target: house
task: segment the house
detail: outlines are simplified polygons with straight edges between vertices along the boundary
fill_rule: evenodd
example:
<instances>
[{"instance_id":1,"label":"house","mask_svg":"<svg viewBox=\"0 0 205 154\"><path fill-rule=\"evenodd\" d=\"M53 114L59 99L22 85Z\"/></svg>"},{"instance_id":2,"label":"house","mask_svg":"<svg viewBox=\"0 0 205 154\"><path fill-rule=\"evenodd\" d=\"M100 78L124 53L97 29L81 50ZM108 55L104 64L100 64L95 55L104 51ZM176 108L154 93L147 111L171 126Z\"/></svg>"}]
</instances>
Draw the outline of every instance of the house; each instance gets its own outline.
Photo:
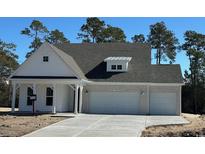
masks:
<instances>
[{"instance_id":1,"label":"house","mask_svg":"<svg viewBox=\"0 0 205 154\"><path fill-rule=\"evenodd\" d=\"M180 66L176 64L160 65L155 65L151 64L151 49L149 45L137 43L108 43L94 44L90 43L74 44L64 44L52 45L45 42L42 46L19 67L9 78L12 82L13 87L12 102L12 112L14 108L16 93L16 89L20 88L19 101L19 111L52 112L52 113L61 112L112 114L129 114L162 115L180 115L181 111L181 87L183 83Z\"/></svg>"}]
</instances>

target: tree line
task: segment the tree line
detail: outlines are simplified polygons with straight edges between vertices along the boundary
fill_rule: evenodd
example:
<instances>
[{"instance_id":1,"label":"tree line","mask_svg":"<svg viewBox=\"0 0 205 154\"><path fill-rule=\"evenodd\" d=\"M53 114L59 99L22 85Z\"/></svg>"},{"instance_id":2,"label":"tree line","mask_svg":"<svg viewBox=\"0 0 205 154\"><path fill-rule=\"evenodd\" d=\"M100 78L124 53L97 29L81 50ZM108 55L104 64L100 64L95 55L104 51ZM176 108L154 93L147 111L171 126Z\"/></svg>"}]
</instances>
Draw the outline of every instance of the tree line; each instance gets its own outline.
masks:
<instances>
[{"instance_id":1,"label":"tree line","mask_svg":"<svg viewBox=\"0 0 205 154\"><path fill-rule=\"evenodd\" d=\"M204 112L202 108L205 108L205 96L204 98L205 90L205 35L192 30L185 31L184 36L184 40L183 44L180 44L173 31L169 30L163 21L152 24L149 28L150 30L148 35L146 36L142 34L135 34L131 39L133 43L145 43L150 44L153 52L155 52L154 57L156 60L156 64L160 64L163 62L167 62L171 64L175 62L176 56L178 52L185 52L188 58L190 64L189 69L184 71L184 81L186 85L183 87L182 94L182 98L183 110L189 112L200 113ZM87 18L85 23L80 27L80 31L77 35L77 39L79 39L84 43L99 43L122 42L127 42L125 33L121 28L112 26L107 24L102 20L96 17L90 17L92 18ZM52 44L66 43L70 43L69 39L65 37L64 33L57 29L51 30L49 31L47 27L39 20L33 20L30 25L21 31L20 33L25 36L32 39L32 40L29 46L30 51L26 55L26 59L37 49L38 49L43 42L46 41ZM12 70L15 70L18 66L18 57L15 53L16 45L12 43L8 43L1 40L0 41L0 103L8 102L8 86L6 83L6 78L11 74Z\"/></svg>"},{"instance_id":2,"label":"tree line","mask_svg":"<svg viewBox=\"0 0 205 154\"><path fill-rule=\"evenodd\" d=\"M133 43L149 43L153 49L156 49L155 59L157 64L159 64L163 61L169 60L172 64L175 60L176 56L176 52L179 48L178 40L175 35L172 31L168 30L164 22L158 22L150 26L150 32L146 39L143 34L138 34L134 35L131 39ZM107 24L103 21L96 17L86 18L86 23L80 27L80 31L77 35L77 39L81 39L83 43L99 43L120 42L126 42L126 36L124 32L121 28L112 26ZM41 22L37 20L33 20L30 26L21 31L21 34L33 39L29 47L32 50L26 54L26 59L43 43L41 42L47 41L52 44L63 43L70 43L69 39L66 38L63 32L62 32L57 29L49 31L45 25Z\"/></svg>"}]
</instances>

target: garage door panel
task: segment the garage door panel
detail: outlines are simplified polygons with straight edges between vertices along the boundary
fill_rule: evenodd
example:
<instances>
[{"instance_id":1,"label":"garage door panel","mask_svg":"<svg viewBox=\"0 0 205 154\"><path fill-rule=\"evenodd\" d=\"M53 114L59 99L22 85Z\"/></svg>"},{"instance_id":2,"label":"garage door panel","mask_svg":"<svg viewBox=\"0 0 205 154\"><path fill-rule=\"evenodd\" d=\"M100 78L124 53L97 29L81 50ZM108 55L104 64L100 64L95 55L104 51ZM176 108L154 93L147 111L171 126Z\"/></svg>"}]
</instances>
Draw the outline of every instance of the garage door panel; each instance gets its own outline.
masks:
<instances>
[{"instance_id":1,"label":"garage door panel","mask_svg":"<svg viewBox=\"0 0 205 154\"><path fill-rule=\"evenodd\" d=\"M129 93L131 92L91 92L90 94L89 105L89 109L90 113L99 113L116 114L136 114L138 113L139 95L137 92Z\"/></svg>"},{"instance_id":2,"label":"garage door panel","mask_svg":"<svg viewBox=\"0 0 205 154\"><path fill-rule=\"evenodd\" d=\"M150 96L150 114L169 115L175 115L176 113L176 93L168 93L162 92L160 93L151 93Z\"/></svg>"}]
</instances>

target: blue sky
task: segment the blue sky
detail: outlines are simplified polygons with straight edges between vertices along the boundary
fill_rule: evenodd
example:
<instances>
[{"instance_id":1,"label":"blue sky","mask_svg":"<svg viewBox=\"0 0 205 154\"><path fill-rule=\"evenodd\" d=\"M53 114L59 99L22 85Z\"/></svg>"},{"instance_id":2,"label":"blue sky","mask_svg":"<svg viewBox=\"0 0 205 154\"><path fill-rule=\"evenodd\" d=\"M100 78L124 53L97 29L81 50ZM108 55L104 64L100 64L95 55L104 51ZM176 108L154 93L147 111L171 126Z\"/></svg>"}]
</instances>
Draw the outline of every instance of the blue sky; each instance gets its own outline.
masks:
<instances>
[{"instance_id":1,"label":"blue sky","mask_svg":"<svg viewBox=\"0 0 205 154\"><path fill-rule=\"evenodd\" d=\"M25 54L29 51L28 47L32 39L29 39L25 36L20 34L21 30L29 26L33 19L41 20L45 26L50 30L57 29L64 32L65 36L73 43L77 43L82 41L76 38L79 31L81 25L85 23L86 18L70 18L72 17L64 18L30 18L24 18L0 18L0 39L1 39L7 42L14 42L17 46L16 52L19 56L19 62L22 63L25 59ZM143 34L147 36L149 32L149 25L157 22L164 21L169 29L173 31L181 44L184 42L183 35L186 30L194 30L203 34L205 30L205 18L159 18L154 17L152 18L124 18L114 17L112 18L100 18L106 22L104 23L119 27L123 29L127 37L127 41L131 41L131 37L136 34ZM174 63L181 64L182 71L189 68L189 63L185 54L182 50L178 55L177 53L176 62Z\"/></svg>"}]
</instances>

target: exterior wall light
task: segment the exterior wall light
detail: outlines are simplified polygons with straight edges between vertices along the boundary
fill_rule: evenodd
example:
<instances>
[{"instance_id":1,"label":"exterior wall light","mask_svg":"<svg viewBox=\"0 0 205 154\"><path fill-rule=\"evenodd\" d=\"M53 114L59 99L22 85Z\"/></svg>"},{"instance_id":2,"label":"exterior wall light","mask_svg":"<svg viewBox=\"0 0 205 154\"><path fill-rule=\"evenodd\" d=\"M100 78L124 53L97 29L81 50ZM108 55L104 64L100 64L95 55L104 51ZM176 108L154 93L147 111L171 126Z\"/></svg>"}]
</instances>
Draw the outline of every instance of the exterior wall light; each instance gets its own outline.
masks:
<instances>
[{"instance_id":1,"label":"exterior wall light","mask_svg":"<svg viewBox=\"0 0 205 154\"><path fill-rule=\"evenodd\" d=\"M145 94L144 91L140 91L140 95L143 96Z\"/></svg>"}]
</instances>

